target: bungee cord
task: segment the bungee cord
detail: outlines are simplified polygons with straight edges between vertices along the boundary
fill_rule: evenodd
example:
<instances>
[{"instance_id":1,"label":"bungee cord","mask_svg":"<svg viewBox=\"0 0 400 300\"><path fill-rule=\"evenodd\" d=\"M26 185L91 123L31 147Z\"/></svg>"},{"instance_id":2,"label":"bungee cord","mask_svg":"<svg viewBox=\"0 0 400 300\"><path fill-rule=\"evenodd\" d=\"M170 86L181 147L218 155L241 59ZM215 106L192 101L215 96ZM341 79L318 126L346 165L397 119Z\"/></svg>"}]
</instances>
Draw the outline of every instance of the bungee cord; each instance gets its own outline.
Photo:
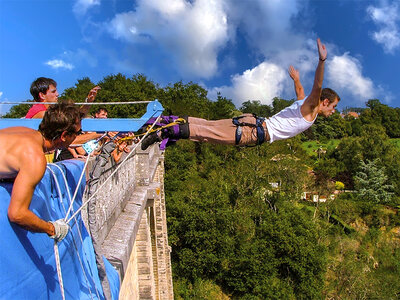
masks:
<instances>
[{"instance_id":1,"label":"bungee cord","mask_svg":"<svg viewBox=\"0 0 400 300\"><path fill-rule=\"evenodd\" d=\"M113 176L126 162L133 154L136 150L136 149L149 134L155 131L153 129L160 119L162 115L159 115L153 124L147 128L146 132L138 136L143 136L124 159L96 190L74 213L73 206L86 169L90 158L93 151L88 153L84 166L81 173L72 198L68 185L68 183L63 171L57 164L48 164L47 168L51 173L54 179L58 194L65 214L64 221L68 224L74 219L82 244L83 240L76 218L77 214L97 195L97 193ZM58 242L54 239L54 252L58 278L62 300L65 300L65 293L60 259L58 247ZM51 165L57 167L60 171L64 180L64 182L69 200L69 206L66 212L59 183L54 171L50 166ZM75 239L71 232L73 242L84 277L91 299L94 299L90 286L88 278L79 253ZM144 103L149 103L152 101L141 101L137 102L124 102L119 104ZM100 299L100 297L92 274L91 278L95 286L95 291L98 298ZM102 104L100 103L75 103L78 105L82 104L87 105ZM123 138L127 140L134 137ZM21 104L29 104L27 101ZM9 103L3 102L1 104L7 104ZM72 215L68 218L68 217L72 211ZM98 141L106 135L103 135ZM50 104L57 104L55 103L47 103ZM87 258L85 251L84 254ZM108 106L111 103L107 103ZM117 104L116 102L111 104Z\"/></svg>"},{"instance_id":2,"label":"bungee cord","mask_svg":"<svg viewBox=\"0 0 400 300\"><path fill-rule=\"evenodd\" d=\"M56 264L57 273L59 282L62 299L65 300L64 286L63 281L61 267L60 260L59 256L58 245L56 240L54 240L54 246L53 246L55 258Z\"/></svg>"},{"instance_id":3,"label":"bungee cord","mask_svg":"<svg viewBox=\"0 0 400 300\"><path fill-rule=\"evenodd\" d=\"M108 177L96 190L81 206L67 221L66 219L66 223L69 223L73 217L74 217L85 207L87 203L91 201L97 193L112 177L126 161L135 151L138 146L141 145L142 141L150 134L150 129L151 131L161 117L161 115L160 115L151 126L143 137L128 154L124 159Z\"/></svg>"},{"instance_id":4,"label":"bungee cord","mask_svg":"<svg viewBox=\"0 0 400 300\"><path fill-rule=\"evenodd\" d=\"M66 214L66 211L64 203L62 200L62 195L57 178L54 171L48 166L52 166L58 168L63 178L67 193L70 204L71 202L71 196L68 183L65 175L63 170L62 169L59 165L53 163L49 163L47 167L47 169L49 169L53 176L59 194L60 200L63 206L64 213ZM87 286L92 300L93 298L92 293L90 287L88 277L84 268L81 257L80 257L76 241L75 240L74 235L72 235L75 250L78 257L79 262L84 275ZM89 270L92 274L89 276L94 284L97 297L100 299L99 293L96 287L96 284L93 278L93 272L89 265ZM81 231L78 225L76 218L74 218L78 233L81 243L82 245L83 243L83 239ZM85 248L82 248L84 256L85 256L86 260L88 260L88 256L85 250Z\"/></svg>"},{"instance_id":5,"label":"bungee cord","mask_svg":"<svg viewBox=\"0 0 400 300\"><path fill-rule=\"evenodd\" d=\"M84 173L87 166L92 153L94 152L90 152L87 157L85 163L85 164L82 171L74 192L74 194L72 198L67 212L64 218L64 221L67 221L68 216L71 210L76 197L77 193L79 189L80 184L83 178Z\"/></svg>"},{"instance_id":6,"label":"bungee cord","mask_svg":"<svg viewBox=\"0 0 400 300\"><path fill-rule=\"evenodd\" d=\"M56 164L48 163L46 167L54 179L55 185L63 211L66 215L62 218L67 224L71 223L72 228L75 224L83 247L83 239L79 223L76 217L81 211L97 194L102 188L134 154L143 141L150 133L154 132L153 128L157 125L162 115L159 115L153 123L147 127L147 131L136 136L143 136L139 141L116 167L115 169L84 203L75 211L74 204L91 156L93 157L92 152L88 152L87 157L72 197L71 196L72 188L70 191L67 180L62 168ZM90 265L85 267L85 263L82 259L89 261L85 248L82 248L83 253L83 257L81 257L76 238L73 232L71 232L74 248L82 270L87 289L92 300L96 298L101 299L97 285L95 280L94 273ZM58 244L60 243L55 238L53 247L60 290L62 300L66 299ZM140 104L147 104L154 101L130 101L128 102L83 102L73 103L76 105L117 105ZM64 195L64 200L58 179L55 170L50 166L54 166L59 169L65 184L67 197ZM42 104L39 102L0 102L0 107L2 104L9 105L24 104L28 105L37 104ZM152 111L162 111L162 107L160 104L161 110L156 104ZM59 102L46 102L46 105L52 105L59 104ZM92 292L91 283L94 283L94 287L96 295ZM95 141L97 142L104 137L106 133ZM152 113L148 106L147 115ZM121 138L121 140L130 140L129 136L128 138ZM65 204L69 205L67 211ZM134 126L134 130L138 129ZM70 222L74 219L74 223ZM66 197L67 201L64 201Z\"/></svg>"},{"instance_id":7,"label":"bungee cord","mask_svg":"<svg viewBox=\"0 0 400 300\"><path fill-rule=\"evenodd\" d=\"M157 127L156 129L152 129L148 129L149 133L152 133L163 129L177 125L183 124L187 122L184 118L178 118L173 122L171 122L165 125ZM138 137L145 135L147 132L148 131L144 132L146 133L136 134L133 136L129 136L122 138L121 138L117 141L118 143L129 140L132 140ZM153 128L153 126L152 125L151 128ZM148 128L150 128L150 127L149 125Z\"/></svg>"},{"instance_id":8,"label":"bungee cord","mask_svg":"<svg viewBox=\"0 0 400 300\"><path fill-rule=\"evenodd\" d=\"M61 292L63 299L65 299L64 292L64 288L61 269L61 266L58 249L58 245L56 241L54 241L54 250L57 270L60 286ZM83 265L82 260L79 254L78 248L74 237L71 232L74 246L83 274L88 288L91 299L94 299L91 290L87 274ZM64 204L61 189L57 178L54 171L48 165L47 168L51 173L55 182L57 191L65 214L66 212L65 206ZM66 188L67 194L71 203L71 195L69 191L69 187L65 176L63 171L58 165L54 164L48 164L57 167L60 171L64 180L64 184ZM79 228L78 223L75 218L75 223L77 226L78 233L82 244L83 244L83 240L82 235ZM98 298L100 299L98 290L95 285L95 291ZM92 274L91 278L94 284L95 282ZM85 251L83 251L86 258L87 260L87 255Z\"/></svg>"}]
</instances>

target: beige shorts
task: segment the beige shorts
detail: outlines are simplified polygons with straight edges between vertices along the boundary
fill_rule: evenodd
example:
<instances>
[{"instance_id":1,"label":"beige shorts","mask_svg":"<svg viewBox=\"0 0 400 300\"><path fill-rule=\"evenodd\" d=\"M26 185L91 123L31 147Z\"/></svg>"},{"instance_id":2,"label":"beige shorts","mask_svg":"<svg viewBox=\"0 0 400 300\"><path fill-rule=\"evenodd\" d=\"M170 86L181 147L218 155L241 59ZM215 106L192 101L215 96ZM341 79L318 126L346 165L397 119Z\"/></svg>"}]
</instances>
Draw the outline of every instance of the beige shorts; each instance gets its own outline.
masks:
<instances>
[{"instance_id":1,"label":"beige shorts","mask_svg":"<svg viewBox=\"0 0 400 300\"><path fill-rule=\"evenodd\" d=\"M235 145L235 138L237 126L232 123L232 119L226 119L211 121L199 118L189 117L188 120L190 132L190 140L201 142L207 142L217 144L226 144ZM242 136L239 145L257 144L257 131L255 127L246 126L242 126ZM244 123L256 124L256 120L252 114L244 114L240 121ZM265 123L263 124L265 135L265 141L269 141L269 135Z\"/></svg>"}]
</instances>

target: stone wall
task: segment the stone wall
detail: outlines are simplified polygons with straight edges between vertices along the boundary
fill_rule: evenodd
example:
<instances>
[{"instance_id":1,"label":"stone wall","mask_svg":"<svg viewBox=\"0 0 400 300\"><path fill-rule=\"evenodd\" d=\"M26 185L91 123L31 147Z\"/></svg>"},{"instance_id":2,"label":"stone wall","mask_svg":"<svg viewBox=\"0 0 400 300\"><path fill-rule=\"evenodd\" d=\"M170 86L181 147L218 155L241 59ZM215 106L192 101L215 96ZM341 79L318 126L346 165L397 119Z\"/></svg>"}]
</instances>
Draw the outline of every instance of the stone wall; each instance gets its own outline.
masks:
<instances>
[{"instance_id":1,"label":"stone wall","mask_svg":"<svg viewBox=\"0 0 400 300\"><path fill-rule=\"evenodd\" d=\"M118 271L122 280L120 294L120 299L173 299L172 273L166 223L165 199L164 190L164 173L163 154L156 145L146 151L136 150L105 185L101 187L95 198L96 204L96 221L95 228L101 247L101 252L113 265ZM109 161L105 167L99 182L99 188L117 166ZM90 161L88 171L95 162Z\"/></svg>"}]
</instances>

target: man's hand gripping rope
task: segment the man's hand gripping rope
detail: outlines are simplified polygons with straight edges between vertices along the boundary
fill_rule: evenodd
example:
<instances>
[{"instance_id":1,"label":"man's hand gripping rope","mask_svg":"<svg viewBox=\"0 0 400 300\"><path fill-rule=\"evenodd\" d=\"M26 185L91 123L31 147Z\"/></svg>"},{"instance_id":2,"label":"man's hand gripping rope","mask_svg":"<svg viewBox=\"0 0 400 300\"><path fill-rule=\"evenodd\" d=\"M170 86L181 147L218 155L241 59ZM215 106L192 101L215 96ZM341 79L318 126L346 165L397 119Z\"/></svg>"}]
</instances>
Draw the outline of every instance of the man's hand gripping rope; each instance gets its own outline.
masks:
<instances>
[{"instance_id":1,"label":"man's hand gripping rope","mask_svg":"<svg viewBox=\"0 0 400 300\"><path fill-rule=\"evenodd\" d=\"M61 242L66 236L68 234L70 227L65 221L64 219L59 219L55 221L50 221L51 225L52 223L54 227L54 235L50 236L50 238L54 239L57 243Z\"/></svg>"}]
</instances>

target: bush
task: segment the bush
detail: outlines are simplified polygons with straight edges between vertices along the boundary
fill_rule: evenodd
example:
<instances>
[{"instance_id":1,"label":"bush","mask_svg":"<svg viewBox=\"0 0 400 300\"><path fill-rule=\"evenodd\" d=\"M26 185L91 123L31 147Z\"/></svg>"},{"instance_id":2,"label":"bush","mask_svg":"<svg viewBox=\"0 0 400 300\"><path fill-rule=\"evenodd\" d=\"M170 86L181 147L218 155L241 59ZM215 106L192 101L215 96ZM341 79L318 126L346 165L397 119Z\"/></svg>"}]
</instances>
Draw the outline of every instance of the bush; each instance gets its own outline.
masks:
<instances>
[{"instance_id":1,"label":"bush","mask_svg":"<svg viewBox=\"0 0 400 300\"><path fill-rule=\"evenodd\" d=\"M342 182L338 181L336 181L335 184L335 189L338 190L344 190L345 186Z\"/></svg>"}]
</instances>

